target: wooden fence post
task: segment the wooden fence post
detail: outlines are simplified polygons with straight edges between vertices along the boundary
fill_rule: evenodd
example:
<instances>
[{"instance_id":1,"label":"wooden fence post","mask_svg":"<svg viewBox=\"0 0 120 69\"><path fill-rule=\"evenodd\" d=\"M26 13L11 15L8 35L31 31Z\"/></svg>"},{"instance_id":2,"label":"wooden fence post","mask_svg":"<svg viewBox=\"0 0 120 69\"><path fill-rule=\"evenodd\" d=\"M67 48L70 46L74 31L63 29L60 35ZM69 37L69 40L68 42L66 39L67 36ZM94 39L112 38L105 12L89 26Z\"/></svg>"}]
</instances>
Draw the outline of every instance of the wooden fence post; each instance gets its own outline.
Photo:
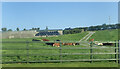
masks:
<instances>
[{"instance_id":1,"label":"wooden fence post","mask_svg":"<svg viewBox=\"0 0 120 69\"><path fill-rule=\"evenodd\" d=\"M116 48L117 44L115 39L115 57L116 61L114 62L117 62L117 52Z\"/></svg>"},{"instance_id":2,"label":"wooden fence post","mask_svg":"<svg viewBox=\"0 0 120 69\"><path fill-rule=\"evenodd\" d=\"M120 40L118 40L118 64L120 64Z\"/></svg>"},{"instance_id":3,"label":"wooden fence post","mask_svg":"<svg viewBox=\"0 0 120 69\"><path fill-rule=\"evenodd\" d=\"M92 60L93 58L92 51L93 53L92 48L93 42L91 40L90 45L90 55L91 53L90 58L92 63L93 61Z\"/></svg>"},{"instance_id":4,"label":"wooden fence post","mask_svg":"<svg viewBox=\"0 0 120 69\"><path fill-rule=\"evenodd\" d=\"M26 58L28 64L29 60L29 43L30 42L26 41L26 45L27 55L27 60Z\"/></svg>"},{"instance_id":5,"label":"wooden fence post","mask_svg":"<svg viewBox=\"0 0 120 69\"><path fill-rule=\"evenodd\" d=\"M60 50L59 48L60 52L60 57L59 55L60 59L60 63L62 63L62 44L60 40L59 44L60 42Z\"/></svg>"}]
</instances>

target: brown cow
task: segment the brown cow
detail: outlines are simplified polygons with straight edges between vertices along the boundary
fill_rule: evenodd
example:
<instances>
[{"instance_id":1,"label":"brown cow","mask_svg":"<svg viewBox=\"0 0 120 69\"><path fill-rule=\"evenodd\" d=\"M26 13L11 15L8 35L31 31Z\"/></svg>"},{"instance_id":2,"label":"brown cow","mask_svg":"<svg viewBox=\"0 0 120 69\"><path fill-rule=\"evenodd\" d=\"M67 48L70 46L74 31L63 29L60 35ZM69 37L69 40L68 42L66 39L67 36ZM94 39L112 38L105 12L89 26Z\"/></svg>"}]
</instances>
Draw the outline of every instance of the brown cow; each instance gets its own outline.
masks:
<instances>
[{"instance_id":1,"label":"brown cow","mask_svg":"<svg viewBox=\"0 0 120 69\"><path fill-rule=\"evenodd\" d=\"M77 44L75 43L62 43L62 45L71 45L75 46ZM60 43L54 43L53 46L55 46L60 47ZM79 45L79 44L78 43L78 45Z\"/></svg>"},{"instance_id":2,"label":"brown cow","mask_svg":"<svg viewBox=\"0 0 120 69\"><path fill-rule=\"evenodd\" d=\"M54 43L53 46L55 46L60 47L60 43Z\"/></svg>"},{"instance_id":3,"label":"brown cow","mask_svg":"<svg viewBox=\"0 0 120 69\"><path fill-rule=\"evenodd\" d=\"M91 42L92 41L93 43L94 39L90 39L89 42Z\"/></svg>"},{"instance_id":4,"label":"brown cow","mask_svg":"<svg viewBox=\"0 0 120 69\"><path fill-rule=\"evenodd\" d=\"M63 45L71 45L75 46L75 43L63 43Z\"/></svg>"},{"instance_id":5,"label":"brown cow","mask_svg":"<svg viewBox=\"0 0 120 69\"><path fill-rule=\"evenodd\" d=\"M49 41L51 40L45 39L41 39L44 41Z\"/></svg>"}]
</instances>

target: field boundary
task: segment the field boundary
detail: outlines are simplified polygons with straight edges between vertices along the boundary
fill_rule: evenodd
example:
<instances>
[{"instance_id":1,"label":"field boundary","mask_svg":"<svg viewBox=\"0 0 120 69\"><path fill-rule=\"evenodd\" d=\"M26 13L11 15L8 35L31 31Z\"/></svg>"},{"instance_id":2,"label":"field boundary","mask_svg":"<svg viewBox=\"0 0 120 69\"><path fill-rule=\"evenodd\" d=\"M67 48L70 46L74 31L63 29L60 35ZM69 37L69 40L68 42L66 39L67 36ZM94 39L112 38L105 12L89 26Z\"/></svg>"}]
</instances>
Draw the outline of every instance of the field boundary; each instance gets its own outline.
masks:
<instances>
[{"instance_id":1,"label":"field boundary","mask_svg":"<svg viewBox=\"0 0 120 69\"><path fill-rule=\"evenodd\" d=\"M90 44L90 46L85 48L78 47L76 48L73 47L73 48L68 47L68 48L62 48L62 41L61 43L60 41L56 43L60 43L60 47L45 48L29 48L29 43L31 42L27 41L25 42L19 42L22 43L26 43L26 48L12 49L13 48L9 49L11 48L6 49L8 48L3 48L3 50L25 50L28 52L25 54L2 54L2 56L26 56L28 61L12 61L6 62L8 61L4 62L1 63L32 63L47 62L62 62L60 63L65 62L71 62L75 61L73 62L82 61L87 61L91 62L96 61L114 61L120 63L120 41L119 41L115 43L115 47L98 47L100 48L96 47L93 47L93 44ZM29 60L29 56L33 56L33 55L37 56L37 55L41 56L39 55L51 55L49 56L58 55L59 56L59 60L47 60L35 61L31 61ZM59 50L59 54L53 54L55 53L51 54L31 54L30 55L29 50L40 50L41 49L48 49L52 50L57 49ZM62 60L62 56L65 55L90 55L90 59L79 59L75 60L77 59L69 60ZM74 49L72 50L81 49L88 49L89 51L89 53L62 53L62 49L63 51L64 49L68 50L66 49ZM100 55L101 54L111 54L115 55L115 56L114 60L113 58L109 59L110 58L106 59L95 59L94 60L93 55ZM101 52L97 53L93 53L93 49L111 49L109 48L115 49L115 52L109 53L99 53ZM43 43L51 43L49 42L40 42ZM8 43L8 42L1 42L4 43ZM9 44L10 43L12 42L9 42Z\"/></svg>"}]
</instances>

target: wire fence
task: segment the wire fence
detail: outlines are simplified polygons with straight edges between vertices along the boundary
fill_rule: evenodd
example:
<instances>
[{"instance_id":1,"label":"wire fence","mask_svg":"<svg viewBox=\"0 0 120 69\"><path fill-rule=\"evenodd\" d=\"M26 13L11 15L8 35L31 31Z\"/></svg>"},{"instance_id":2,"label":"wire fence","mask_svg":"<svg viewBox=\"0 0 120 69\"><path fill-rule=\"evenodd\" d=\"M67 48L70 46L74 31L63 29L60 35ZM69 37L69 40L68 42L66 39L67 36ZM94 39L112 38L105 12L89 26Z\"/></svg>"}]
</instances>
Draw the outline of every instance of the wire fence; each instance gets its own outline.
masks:
<instances>
[{"instance_id":1,"label":"wire fence","mask_svg":"<svg viewBox=\"0 0 120 69\"><path fill-rule=\"evenodd\" d=\"M19 42L15 41L14 42L10 41L12 42L8 41L10 42L2 42L3 46L2 48L3 54L1 56L3 57L2 62L3 63L32 63L49 62L75 62L82 61L86 62L87 60L87 62L102 61L114 61L118 63L120 63L120 41L116 41L114 42L114 46L110 47L108 47L94 46L91 42L90 46L85 47L78 45L78 47L76 46L65 46L61 43L66 43L64 42L59 42L61 41L53 42L52 43L59 43L60 45L60 47L53 47L48 45L48 46L46 45L44 46L45 43L51 43L49 40L49 42L35 41L25 41L27 42L23 41ZM53 58L49 58L48 56L54 56ZM99 52L99 50L102 51L104 52ZM76 42L71 42L73 43L74 43ZM66 42L69 43L70 43L70 42ZM108 50L107 52L105 51ZM95 56L98 55L100 56ZM37 59L39 60L34 60ZM26 52L23 52L24 51ZM66 52L67 51L69 52ZM38 53L35 53L36 52ZM107 56L108 55L110 56ZM46 57L48 58L45 58ZM99 58L100 57L102 58ZM67 59L64 59L65 58ZM18 59L20 60L17 60Z\"/></svg>"}]
</instances>

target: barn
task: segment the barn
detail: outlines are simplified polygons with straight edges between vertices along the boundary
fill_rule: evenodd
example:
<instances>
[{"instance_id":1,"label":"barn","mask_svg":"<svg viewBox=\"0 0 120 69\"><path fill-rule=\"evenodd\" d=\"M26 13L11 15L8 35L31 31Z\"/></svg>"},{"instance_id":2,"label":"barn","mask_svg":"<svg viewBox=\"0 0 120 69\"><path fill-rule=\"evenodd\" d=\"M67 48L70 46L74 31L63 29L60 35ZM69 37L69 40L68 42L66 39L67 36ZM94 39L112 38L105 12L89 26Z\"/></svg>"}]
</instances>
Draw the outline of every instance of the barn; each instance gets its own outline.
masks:
<instances>
[{"instance_id":1,"label":"barn","mask_svg":"<svg viewBox=\"0 0 120 69\"><path fill-rule=\"evenodd\" d=\"M48 29L47 26L45 30L41 30L37 31L38 33L34 36L42 36L40 37L44 36L42 37L46 36L44 37L50 36L54 36L63 35L63 33L62 29Z\"/></svg>"}]
</instances>

